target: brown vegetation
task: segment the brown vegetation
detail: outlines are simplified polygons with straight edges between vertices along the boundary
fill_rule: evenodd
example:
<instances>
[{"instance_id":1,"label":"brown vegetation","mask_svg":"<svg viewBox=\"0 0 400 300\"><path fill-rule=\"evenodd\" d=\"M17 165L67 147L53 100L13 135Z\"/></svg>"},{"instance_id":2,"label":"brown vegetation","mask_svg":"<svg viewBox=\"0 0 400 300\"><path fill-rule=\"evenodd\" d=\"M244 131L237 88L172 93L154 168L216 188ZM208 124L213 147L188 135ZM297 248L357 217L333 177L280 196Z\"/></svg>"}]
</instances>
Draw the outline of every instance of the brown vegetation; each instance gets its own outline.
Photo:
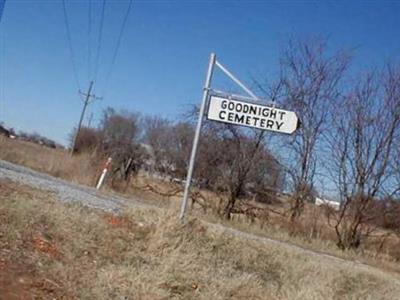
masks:
<instances>
[{"instance_id":1,"label":"brown vegetation","mask_svg":"<svg viewBox=\"0 0 400 300\"><path fill-rule=\"evenodd\" d=\"M391 160L398 160L394 152L394 146L399 137L400 121L400 70L389 67L381 72L372 72L367 74L358 81L353 90L338 103L333 118L333 126L327 137L333 155L328 162L330 173L340 193L342 205L339 215L332 215L339 248L356 248L360 246L365 236L375 233L378 229L373 225L381 216L382 210L375 210L386 197L396 196L399 186L393 180L393 172L390 168Z\"/></svg>"},{"instance_id":2,"label":"brown vegetation","mask_svg":"<svg viewBox=\"0 0 400 300\"><path fill-rule=\"evenodd\" d=\"M289 150L289 154L285 162L287 173L292 186L293 196L291 200L291 209L290 218L292 222L301 215L305 202L313 202L316 195L314 188L317 166L318 162L322 155L317 150L323 135L329 126L329 120L330 105L336 102L341 92L339 87L350 62L349 55L342 52L328 54L326 42L322 40L306 41L292 40L281 56L281 76L279 84L285 105L296 111L301 120L301 126L293 137L284 141L284 147Z\"/></svg>"},{"instance_id":3,"label":"brown vegetation","mask_svg":"<svg viewBox=\"0 0 400 300\"><path fill-rule=\"evenodd\" d=\"M265 86L258 84L274 102L278 100L285 108L295 111L301 119L301 126L293 136L272 136L260 131L205 120L197 156L191 197L194 214L201 210L203 217L216 218L221 222L249 221L249 231L262 230L273 236L278 235L320 250L322 242L330 245L323 249L332 252L343 250L341 256L352 254L388 261L399 261L400 227L399 220L400 178L400 165L398 158L400 151L400 67L390 63L381 71L366 72L352 80L345 74L351 59L343 52L331 53L323 40L293 42L283 51L280 62L280 75L277 81ZM0 158L28 166L73 181L93 185L106 158L112 156L111 188L128 193L140 193L146 199L160 198L160 203L175 206L181 194L181 185L185 177L194 130L193 119L197 112L196 107L186 120L171 121L156 117L144 119L137 114L106 109L97 129L84 128L78 140L77 155L72 158L64 151L57 151L19 141L14 142L3 137L0 144ZM338 212L328 207L315 207L316 196L326 193L322 183L327 180L332 197L342 200ZM142 142L150 144L143 147Z\"/></svg>"},{"instance_id":4,"label":"brown vegetation","mask_svg":"<svg viewBox=\"0 0 400 300\"><path fill-rule=\"evenodd\" d=\"M126 212L122 217L115 217L104 213L73 205L65 205L54 200L52 195L23 186L3 181L0 185L0 242L0 293L8 299L20 299L25 296L43 299L242 299L312 299L316 298L335 299L352 298L395 299L400 292L400 284L396 275L390 275L375 269L334 260L328 257L316 256L280 245L263 243L233 235L221 228L204 223L197 219L189 219L184 225L168 212L138 209ZM41 237L38 246L30 242L37 236ZM49 249L56 249L58 255L49 255Z\"/></svg>"},{"instance_id":5,"label":"brown vegetation","mask_svg":"<svg viewBox=\"0 0 400 300\"><path fill-rule=\"evenodd\" d=\"M26 141L8 139L0 136L0 159L8 161L31 168L35 170L43 172L71 181L87 185L94 185L104 162L93 155L89 153L84 153L71 157L68 151L61 149L54 149Z\"/></svg>"},{"instance_id":6,"label":"brown vegetation","mask_svg":"<svg viewBox=\"0 0 400 300\"><path fill-rule=\"evenodd\" d=\"M292 224L287 222L287 216L291 213L290 199L287 195L273 196L268 204L245 198L239 199L231 213L231 220L224 224L252 233L294 243L313 250L326 252L342 257L351 259L356 258L370 264L382 266L389 269L397 269L397 262L400 258L400 253L397 249L400 242L398 230L398 215L397 202L388 200L386 205L377 206L372 210L377 217L375 223L369 223L375 230L373 235L364 237L363 244L357 252L343 252L336 250L336 237L332 221L335 213L330 207L318 207L306 202L302 215ZM4 139L0 139L0 158L24 165L49 174L79 183L94 186L96 179L100 173L104 162L94 168L92 156L88 154L81 154L71 157L67 151L50 149L39 145L16 140ZM134 195L149 203L175 210L180 204L182 193L182 185L154 178L146 174L139 175L128 185L114 185L119 192L124 191L125 196ZM221 222L227 200L226 195L217 193L204 189L194 188L191 195L192 205L191 214L207 219L213 222Z\"/></svg>"}]
</instances>

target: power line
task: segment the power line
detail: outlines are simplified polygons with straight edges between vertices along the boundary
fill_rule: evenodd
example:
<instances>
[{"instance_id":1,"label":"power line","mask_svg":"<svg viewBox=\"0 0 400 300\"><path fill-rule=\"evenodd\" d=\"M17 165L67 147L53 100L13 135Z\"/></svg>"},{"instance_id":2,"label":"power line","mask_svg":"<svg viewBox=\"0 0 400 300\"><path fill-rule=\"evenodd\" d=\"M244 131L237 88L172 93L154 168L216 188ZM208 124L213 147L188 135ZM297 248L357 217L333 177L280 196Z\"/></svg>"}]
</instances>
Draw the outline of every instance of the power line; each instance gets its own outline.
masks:
<instances>
[{"instance_id":1,"label":"power line","mask_svg":"<svg viewBox=\"0 0 400 300\"><path fill-rule=\"evenodd\" d=\"M90 0L88 2L88 34L87 32L88 37L87 42L88 40L88 54L87 58L88 76L88 80L89 80L93 79L91 77L91 44L92 18L92 1Z\"/></svg>"},{"instance_id":2,"label":"power line","mask_svg":"<svg viewBox=\"0 0 400 300\"><path fill-rule=\"evenodd\" d=\"M69 46L70 51L70 55L72 66L74 76L78 89L79 91L80 89L80 84L77 69L76 65L74 52L73 49L71 35L70 28L69 24L67 11L66 7L65 0L62 0L64 17L65 25L67 33L67 38Z\"/></svg>"},{"instance_id":3,"label":"power line","mask_svg":"<svg viewBox=\"0 0 400 300\"><path fill-rule=\"evenodd\" d=\"M97 48L95 62L95 68L94 79L96 82L98 72L100 56L102 40L103 30L104 17L105 13L106 0L103 0L102 5L101 16L100 21L99 36L98 34Z\"/></svg>"},{"instance_id":4,"label":"power line","mask_svg":"<svg viewBox=\"0 0 400 300\"><path fill-rule=\"evenodd\" d=\"M113 54L111 63L109 71L107 74L104 86L104 90L106 90L111 74L113 70L121 43L123 34L125 29L129 14L131 10L132 2L134 1L130 0L129 1L129 2L120 30L117 41L116 47ZM103 93L103 97L104 95L106 93Z\"/></svg>"},{"instance_id":5,"label":"power line","mask_svg":"<svg viewBox=\"0 0 400 300\"><path fill-rule=\"evenodd\" d=\"M0 0L0 23L1 21L2 15L3 13L6 0Z\"/></svg>"},{"instance_id":6,"label":"power line","mask_svg":"<svg viewBox=\"0 0 400 300\"><path fill-rule=\"evenodd\" d=\"M74 137L73 142L71 149L71 155L73 155L76 147L76 142L78 138L82 125L86 109L88 105L91 100L102 99L98 97L96 97L93 93L92 95L92 90L94 82L92 81L91 80L87 93L83 93L79 92L85 97L84 103L80 117L79 123L78 124L77 131Z\"/></svg>"}]
</instances>

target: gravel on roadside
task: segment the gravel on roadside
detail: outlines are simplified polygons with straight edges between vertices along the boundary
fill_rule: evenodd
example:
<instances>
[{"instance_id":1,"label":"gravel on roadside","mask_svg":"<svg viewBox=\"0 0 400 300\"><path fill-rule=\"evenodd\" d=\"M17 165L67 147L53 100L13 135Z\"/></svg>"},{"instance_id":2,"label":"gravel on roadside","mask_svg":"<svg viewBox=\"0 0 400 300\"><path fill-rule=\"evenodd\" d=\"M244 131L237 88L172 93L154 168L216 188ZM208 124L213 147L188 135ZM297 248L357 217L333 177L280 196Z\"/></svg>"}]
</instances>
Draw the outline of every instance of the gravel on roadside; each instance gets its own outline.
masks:
<instances>
[{"instance_id":1,"label":"gravel on roadside","mask_svg":"<svg viewBox=\"0 0 400 300\"><path fill-rule=\"evenodd\" d=\"M76 202L89 207L103 210L108 212L119 213L128 203L133 204L144 205L136 199L127 199L113 195L104 195L94 188L73 183L38 172L28 168L4 161L0 159L0 179L7 179L17 183L26 184L38 189L55 192L60 201L73 203Z\"/></svg>"}]
</instances>

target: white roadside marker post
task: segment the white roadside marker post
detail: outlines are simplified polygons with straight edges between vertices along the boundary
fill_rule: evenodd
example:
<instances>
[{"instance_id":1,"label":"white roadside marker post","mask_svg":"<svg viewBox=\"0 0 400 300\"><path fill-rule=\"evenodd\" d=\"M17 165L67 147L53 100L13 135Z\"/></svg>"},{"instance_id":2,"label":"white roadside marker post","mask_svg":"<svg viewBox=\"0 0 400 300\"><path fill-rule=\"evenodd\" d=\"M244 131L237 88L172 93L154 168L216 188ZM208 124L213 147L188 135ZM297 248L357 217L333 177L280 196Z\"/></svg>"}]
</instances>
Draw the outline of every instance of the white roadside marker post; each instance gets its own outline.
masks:
<instances>
[{"instance_id":1,"label":"white roadside marker post","mask_svg":"<svg viewBox=\"0 0 400 300\"><path fill-rule=\"evenodd\" d=\"M191 153L188 171L186 179L184 193L182 201L180 214L179 217L182 220L184 217L186 211L190 187L194 165L198 144L202 122L204 115L205 108L209 93L210 83L211 83L214 66L216 61L216 57L214 53L211 53L206 78L200 110L194 138Z\"/></svg>"},{"instance_id":2,"label":"white roadside marker post","mask_svg":"<svg viewBox=\"0 0 400 300\"><path fill-rule=\"evenodd\" d=\"M112 159L110 156L107 160L107 161L100 177L96 186L96 189L100 189L104 181L106 175L111 165Z\"/></svg>"}]
</instances>

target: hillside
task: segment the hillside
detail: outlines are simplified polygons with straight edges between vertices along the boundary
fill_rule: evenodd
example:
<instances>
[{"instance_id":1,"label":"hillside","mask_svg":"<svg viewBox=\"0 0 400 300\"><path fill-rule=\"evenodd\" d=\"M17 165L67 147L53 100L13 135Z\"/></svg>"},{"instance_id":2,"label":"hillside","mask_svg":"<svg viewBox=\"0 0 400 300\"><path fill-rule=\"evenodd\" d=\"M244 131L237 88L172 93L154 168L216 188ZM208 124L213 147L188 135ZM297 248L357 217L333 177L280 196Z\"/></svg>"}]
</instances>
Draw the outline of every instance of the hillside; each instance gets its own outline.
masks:
<instances>
[{"instance_id":1,"label":"hillside","mask_svg":"<svg viewBox=\"0 0 400 300\"><path fill-rule=\"evenodd\" d=\"M69 299L248 299L381 299L395 299L400 293L400 284L398 276L365 266L293 249L281 245L235 235L223 227L211 225L193 217L183 224L176 220L175 213L164 210L139 207L128 209L118 216L73 204L63 204L55 200L55 194L2 180L0 184L0 217L1 221L0 252L1 263L0 274L0 293L10 299L18 299L27 295L48 299L60 298Z\"/></svg>"}]
</instances>

